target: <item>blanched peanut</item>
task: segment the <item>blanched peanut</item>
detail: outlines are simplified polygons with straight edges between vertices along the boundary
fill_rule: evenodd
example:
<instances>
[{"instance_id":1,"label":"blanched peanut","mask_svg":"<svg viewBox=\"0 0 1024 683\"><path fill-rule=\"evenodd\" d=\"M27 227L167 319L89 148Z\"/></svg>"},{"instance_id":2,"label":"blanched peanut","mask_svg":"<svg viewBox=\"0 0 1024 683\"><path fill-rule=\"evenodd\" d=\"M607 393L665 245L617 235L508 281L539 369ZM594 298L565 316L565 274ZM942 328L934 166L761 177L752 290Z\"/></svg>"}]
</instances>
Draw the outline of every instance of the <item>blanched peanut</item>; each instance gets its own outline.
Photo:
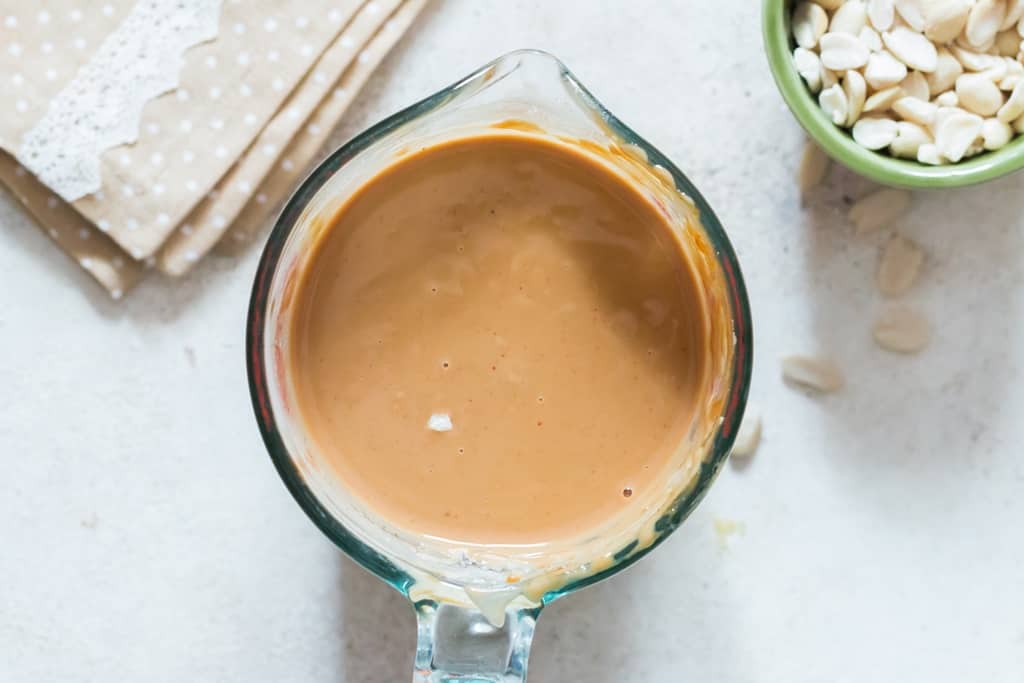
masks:
<instances>
[{"instance_id":1,"label":"blanched peanut","mask_svg":"<svg viewBox=\"0 0 1024 683\"><path fill-rule=\"evenodd\" d=\"M847 116L844 125L849 128L860 118L866 98L867 87L863 76L857 70L848 70L844 76L842 84L847 102Z\"/></svg>"},{"instance_id":2,"label":"blanched peanut","mask_svg":"<svg viewBox=\"0 0 1024 683\"><path fill-rule=\"evenodd\" d=\"M898 296L911 288L917 279L924 257L924 253L915 243L900 236L895 236L888 243L883 250L877 277L878 288L885 296Z\"/></svg>"},{"instance_id":3,"label":"blanched peanut","mask_svg":"<svg viewBox=\"0 0 1024 683\"><path fill-rule=\"evenodd\" d=\"M1006 0L978 0L970 10L964 35L970 45L982 50L987 49L986 45L993 41L1001 26L1006 14Z\"/></svg>"},{"instance_id":4,"label":"blanched peanut","mask_svg":"<svg viewBox=\"0 0 1024 683\"><path fill-rule=\"evenodd\" d=\"M868 0L867 12L870 23L876 31L887 31L892 27L895 17L895 8L893 0Z\"/></svg>"},{"instance_id":5,"label":"blanched peanut","mask_svg":"<svg viewBox=\"0 0 1024 683\"><path fill-rule=\"evenodd\" d=\"M922 7L925 25L924 32L929 39L939 43L949 43L959 36L966 25L971 7L971 0L933 0Z\"/></svg>"},{"instance_id":6,"label":"blanched peanut","mask_svg":"<svg viewBox=\"0 0 1024 683\"><path fill-rule=\"evenodd\" d=\"M978 73L994 83L998 83L1007 74L1008 70L1007 63L1005 59L993 57L988 68Z\"/></svg>"},{"instance_id":7,"label":"blanched peanut","mask_svg":"<svg viewBox=\"0 0 1024 683\"><path fill-rule=\"evenodd\" d=\"M913 123L902 121L897 123L897 135L890 146L890 152L897 157L915 159L921 146L933 142L932 137L925 128Z\"/></svg>"},{"instance_id":8,"label":"blanched peanut","mask_svg":"<svg viewBox=\"0 0 1024 683\"><path fill-rule=\"evenodd\" d=\"M822 91L819 96L819 104L824 112L827 114L834 124L840 126L845 124L848 112L848 105L846 96L844 90L840 85L836 84Z\"/></svg>"},{"instance_id":9,"label":"blanched peanut","mask_svg":"<svg viewBox=\"0 0 1024 683\"><path fill-rule=\"evenodd\" d=\"M868 49L856 36L845 33L828 32L821 37L820 41L821 51L820 56L822 62L826 68L842 71L859 68L866 64L870 53Z\"/></svg>"},{"instance_id":10,"label":"blanched peanut","mask_svg":"<svg viewBox=\"0 0 1024 683\"><path fill-rule=\"evenodd\" d=\"M827 174L830 164L830 159L813 141L807 140L799 167L798 179L801 192L806 194L808 190L820 184Z\"/></svg>"},{"instance_id":11,"label":"blanched peanut","mask_svg":"<svg viewBox=\"0 0 1024 683\"><path fill-rule=\"evenodd\" d=\"M791 23L793 37L799 46L806 49L814 48L828 27L828 15L821 6L812 2L801 2L794 8Z\"/></svg>"},{"instance_id":12,"label":"blanched peanut","mask_svg":"<svg viewBox=\"0 0 1024 683\"><path fill-rule=\"evenodd\" d=\"M934 104L912 97L903 97L895 102L892 107L893 111L901 116L904 121L908 121L919 124L923 126L929 126L934 122L938 107Z\"/></svg>"},{"instance_id":13,"label":"blanched peanut","mask_svg":"<svg viewBox=\"0 0 1024 683\"><path fill-rule=\"evenodd\" d=\"M975 114L965 113L955 113L936 124L935 135L936 143L942 156L955 163L965 156L968 150L981 133L983 119Z\"/></svg>"},{"instance_id":14,"label":"blanched peanut","mask_svg":"<svg viewBox=\"0 0 1024 683\"><path fill-rule=\"evenodd\" d=\"M798 46L792 55L796 69L828 118L837 126L849 129L854 141L868 149L927 164L948 164L1005 147L1024 127L1024 0L793 0L791 22L793 36Z\"/></svg>"},{"instance_id":15,"label":"blanched peanut","mask_svg":"<svg viewBox=\"0 0 1024 683\"><path fill-rule=\"evenodd\" d=\"M917 153L917 162L929 165L941 165L946 162L942 157L936 144L930 143L925 143L920 146Z\"/></svg>"},{"instance_id":16,"label":"blanched peanut","mask_svg":"<svg viewBox=\"0 0 1024 683\"><path fill-rule=\"evenodd\" d=\"M1000 90L1013 92L1012 91L1016 86L1024 80L1024 75L1011 74L1004 78L999 84Z\"/></svg>"},{"instance_id":17,"label":"blanched peanut","mask_svg":"<svg viewBox=\"0 0 1024 683\"><path fill-rule=\"evenodd\" d=\"M956 80L956 93L963 108L982 116L990 116L995 114L1003 104L1003 94L995 84L982 74L964 74Z\"/></svg>"},{"instance_id":18,"label":"blanched peanut","mask_svg":"<svg viewBox=\"0 0 1024 683\"><path fill-rule=\"evenodd\" d=\"M920 0L895 0L894 4L896 11L906 24L914 30L920 32L924 30L925 26L925 21L922 10Z\"/></svg>"},{"instance_id":19,"label":"blanched peanut","mask_svg":"<svg viewBox=\"0 0 1024 683\"><path fill-rule=\"evenodd\" d=\"M883 50L870 55L864 71L865 80L874 90L882 90L901 83L907 76L907 67L887 51Z\"/></svg>"},{"instance_id":20,"label":"blanched peanut","mask_svg":"<svg viewBox=\"0 0 1024 683\"><path fill-rule=\"evenodd\" d=\"M860 41L868 48L870 52L877 52L883 49L883 46L880 34L870 26L865 26L858 36Z\"/></svg>"},{"instance_id":21,"label":"blanched peanut","mask_svg":"<svg viewBox=\"0 0 1024 683\"><path fill-rule=\"evenodd\" d=\"M782 359L782 372L784 379L796 384L818 392L829 393L840 390L844 384L844 378L838 366L833 361L807 356L789 356Z\"/></svg>"},{"instance_id":22,"label":"blanched peanut","mask_svg":"<svg viewBox=\"0 0 1024 683\"><path fill-rule=\"evenodd\" d=\"M817 54L810 50L802 47L797 47L794 51L793 57L797 72L804 80L810 90L815 93L821 90L822 84L822 71L823 67Z\"/></svg>"},{"instance_id":23,"label":"blanched peanut","mask_svg":"<svg viewBox=\"0 0 1024 683\"><path fill-rule=\"evenodd\" d=\"M928 102L930 99L930 89L924 75L917 71L912 71L900 84L907 96L913 97Z\"/></svg>"},{"instance_id":24,"label":"blanched peanut","mask_svg":"<svg viewBox=\"0 0 1024 683\"><path fill-rule=\"evenodd\" d=\"M936 115L934 123L928 127L934 136L938 127L947 119L954 114L963 114L970 113L958 106L949 107L939 106Z\"/></svg>"},{"instance_id":25,"label":"blanched peanut","mask_svg":"<svg viewBox=\"0 0 1024 683\"><path fill-rule=\"evenodd\" d=\"M1024 113L1024 81L1020 81L1014 88L1009 98L1006 102L998 111L997 115L999 120L1009 123L1015 120Z\"/></svg>"},{"instance_id":26,"label":"blanched peanut","mask_svg":"<svg viewBox=\"0 0 1024 683\"><path fill-rule=\"evenodd\" d=\"M873 336L877 344L882 348L892 352L910 354L916 353L924 349L928 344L930 337L930 327L927 319L911 309L901 306L897 306L886 310L876 321L872 329Z\"/></svg>"},{"instance_id":27,"label":"blanched peanut","mask_svg":"<svg viewBox=\"0 0 1024 683\"><path fill-rule=\"evenodd\" d=\"M933 72L937 66L937 50L934 44L922 34L905 27L897 27L883 35L883 42L893 55L909 67L926 73Z\"/></svg>"},{"instance_id":28,"label":"blanched peanut","mask_svg":"<svg viewBox=\"0 0 1024 683\"><path fill-rule=\"evenodd\" d=\"M829 27L829 32L844 33L857 36L867 23L867 9L863 0L847 0L833 15Z\"/></svg>"},{"instance_id":29,"label":"blanched peanut","mask_svg":"<svg viewBox=\"0 0 1024 683\"><path fill-rule=\"evenodd\" d=\"M895 121L886 118L866 117L857 121L853 128L852 133L854 140L867 149L876 150L882 149L890 145L897 135L897 126Z\"/></svg>"},{"instance_id":30,"label":"blanched peanut","mask_svg":"<svg viewBox=\"0 0 1024 683\"><path fill-rule=\"evenodd\" d=\"M1016 87L1017 83L1024 79L1024 65L1015 59L1005 58L1004 61L1007 66L1007 73L998 84L1001 90L1007 91L1011 91Z\"/></svg>"},{"instance_id":31,"label":"blanched peanut","mask_svg":"<svg viewBox=\"0 0 1024 683\"><path fill-rule=\"evenodd\" d=\"M863 111L864 113L873 112L882 112L888 110L899 99L905 95L899 86L895 86L875 93L866 99Z\"/></svg>"},{"instance_id":32,"label":"blanched peanut","mask_svg":"<svg viewBox=\"0 0 1024 683\"><path fill-rule=\"evenodd\" d=\"M1002 148L1012 139L1014 132L1010 124L998 119L993 118L985 120L982 126L981 133L984 149L992 151Z\"/></svg>"},{"instance_id":33,"label":"blanched peanut","mask_svg":"<svg viewBox=\"0 0 1024 683\"><path fill-rule=\"evenodd\" d=\"M748 403L744 415L732 446L730 457L743 459L752 457L757 449L761 438L762 424L760 414ZM898 346L904 340L906 333L900 336L901 328L882 327L883 341L887 340L886 334L896 340L897 346L894 350L901 352L907 352Z\"/></svg>"},{"instance_id":34,"label":"blanched peanut","mask_svg":"<svg viewBox=\"0 0 1024 683\"><path fill-rule=\"evenodd\" d=\"M951 45L949 48L951 52L960 63L964 69L977 72L982 71L991 66L991 56L965 48L959 45Z\"/></svg>"},{"instance_id":35,"label":"blanched peanut","mask_svg":"<svg viewBox=\"0 0 1024 683\"><path fill-rule=\"evenodd\" d=\"M848 217L854 225L857 234L862 235L873 233L890 226L907 212L911 202L911 196L908 191L886 188L874 192L863 197L854 203L849 210Z\"/></svg>"},{"instance_id":36,"label":"blanched peanut","mask_svg":"<svg viewBox=\"0 0 1024 683\"><path fill-rule=\"evenodd\" d=\"M937 63L935 71L925 76L931 93L940 93L954 86L956 80L964 71L963 67L948 49L940 48L937 52Z\"/></svg>"}]
</instances>

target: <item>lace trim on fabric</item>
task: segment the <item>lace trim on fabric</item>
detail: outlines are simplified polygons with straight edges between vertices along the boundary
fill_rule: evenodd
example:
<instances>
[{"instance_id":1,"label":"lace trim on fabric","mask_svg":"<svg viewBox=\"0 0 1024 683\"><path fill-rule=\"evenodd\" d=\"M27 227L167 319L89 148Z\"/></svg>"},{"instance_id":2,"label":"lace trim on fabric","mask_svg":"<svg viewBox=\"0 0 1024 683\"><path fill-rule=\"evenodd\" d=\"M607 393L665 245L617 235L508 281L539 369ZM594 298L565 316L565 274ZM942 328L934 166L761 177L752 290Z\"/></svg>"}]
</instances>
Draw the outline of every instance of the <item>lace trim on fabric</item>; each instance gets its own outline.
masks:
<instances>
[{"instance_id":1,"label":"lace trim on fabric","mask_svg":"<svg viewBox=\"0 0 1024 683\"><path fill-rule=\"evenodd\" d=\"M217 37L221 0L144 0L137 3L121 24L103 42L89 61L82 66L72 81L51 101L44 117L23 136L17 159L54 192L70 203L101 188L101 155L110 148L136 141L143 107L151 99L177 87L184 53L188 48Z\"/></svg>"}]
</instances>

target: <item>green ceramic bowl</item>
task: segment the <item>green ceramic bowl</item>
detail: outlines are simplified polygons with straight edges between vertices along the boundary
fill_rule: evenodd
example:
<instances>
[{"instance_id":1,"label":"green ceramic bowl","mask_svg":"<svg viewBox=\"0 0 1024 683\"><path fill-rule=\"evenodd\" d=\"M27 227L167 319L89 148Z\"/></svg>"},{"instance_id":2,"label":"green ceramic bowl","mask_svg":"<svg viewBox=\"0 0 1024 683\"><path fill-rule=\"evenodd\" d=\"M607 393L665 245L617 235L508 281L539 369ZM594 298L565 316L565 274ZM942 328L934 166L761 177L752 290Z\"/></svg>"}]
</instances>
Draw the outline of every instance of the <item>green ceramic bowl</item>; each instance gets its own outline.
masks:
<instances>
[{"instance_id":1,"label":"green ceramic bowl","mask_svg":"<svg viewBox=\"0 0 1024 683\"><path fill-rule=\"evenodd\" d=\"M959 187L994 179L1024 168L1024 136L1019 136L1005 147L994 152L987 152L960 163L941 166L931 166L892 157L885 153L870 151L855 143L848 131L834 125L826 116L796 70L791 56L795 45L790 36L790 11L793 0L763 0L762 23L764 44L770 67L777 85L787 104L802 126L829 156L858 173L877 182L892 186L925 189Z\"/></svg>"}]
</instances>

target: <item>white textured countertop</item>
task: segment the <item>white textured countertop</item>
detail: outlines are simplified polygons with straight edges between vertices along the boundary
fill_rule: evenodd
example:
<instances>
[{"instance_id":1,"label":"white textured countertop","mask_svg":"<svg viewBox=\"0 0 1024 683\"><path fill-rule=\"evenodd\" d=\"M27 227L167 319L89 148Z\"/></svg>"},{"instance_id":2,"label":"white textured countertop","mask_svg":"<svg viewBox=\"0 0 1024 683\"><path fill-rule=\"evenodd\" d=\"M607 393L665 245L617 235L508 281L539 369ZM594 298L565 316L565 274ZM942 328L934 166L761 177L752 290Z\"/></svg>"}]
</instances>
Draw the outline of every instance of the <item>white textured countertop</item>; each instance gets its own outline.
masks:
<instances>
[{"instance_id":1,"label":"white textured countertop","mask_svg":"<svg viewBox=\"0 0 1024 683\"><path fill-rule=\"evenodd\" d=\"M907 300L934 321L935 339L919 358L895 357L874 347L868 329L881 304L872 284L879 242L855 239L845 221L842 195L860 191L840 172L803 211L792 179L803 137L773 86L760 46L758 4L751 2L581 2L437 0L363 94L334 143L510 49L539 46L560 56L608 107L675 160L703 191L730 232L742 262L754 310L756 350L752 397L765 413L765 442L748 468L728 467L689 522L655 553L622 575L552 605L540 619L530 681L784 683L1022 681L1024 668L1024 176L973 189L918 196L901 228L928 250L926 272ZM268 461L252 417L244 371L243 322L257 251L238 260L210 259L183 282L149 281L119 305L111 302L2 195L0 199L0 447L4 455L0 494L0 680L9 683L64 681L389 683L410 680L414 619L403 599L337 552L294 504ZM779 378L779 356L804 351L832 354L849 375L841 394L817 399L785 386ZM715 519L742 521L743 531L724 538L715 532Z\"/></svg>"}]
</instances>

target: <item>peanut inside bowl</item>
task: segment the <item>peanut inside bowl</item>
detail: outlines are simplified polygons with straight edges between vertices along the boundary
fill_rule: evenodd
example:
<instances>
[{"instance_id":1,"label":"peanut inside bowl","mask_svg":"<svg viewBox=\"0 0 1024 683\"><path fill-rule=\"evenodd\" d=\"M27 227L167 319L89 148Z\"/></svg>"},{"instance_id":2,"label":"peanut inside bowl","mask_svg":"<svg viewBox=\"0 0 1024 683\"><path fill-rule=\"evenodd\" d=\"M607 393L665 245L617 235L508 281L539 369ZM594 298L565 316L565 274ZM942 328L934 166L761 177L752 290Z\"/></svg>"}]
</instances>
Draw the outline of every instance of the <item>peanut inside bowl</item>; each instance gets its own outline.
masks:
<instances>
[{"instance_id":1,"label":"peanut inside bowl","mask_svg":"<svg viewBox=\"0 0 1024 683\"><path fill-rule=\"evenodd\" d=\"M1021 51L1024 5L1021 0L950 0L926 3L917 0L824 0L795 2L764 0L765 50L780 90L799 121L828 154L866 176L886 184L910 187L945 187L970 184L1002 175L1024 166L1024 150L1020 136L1024 126L1024 55Z\"/></svg>"}]
</instances>

